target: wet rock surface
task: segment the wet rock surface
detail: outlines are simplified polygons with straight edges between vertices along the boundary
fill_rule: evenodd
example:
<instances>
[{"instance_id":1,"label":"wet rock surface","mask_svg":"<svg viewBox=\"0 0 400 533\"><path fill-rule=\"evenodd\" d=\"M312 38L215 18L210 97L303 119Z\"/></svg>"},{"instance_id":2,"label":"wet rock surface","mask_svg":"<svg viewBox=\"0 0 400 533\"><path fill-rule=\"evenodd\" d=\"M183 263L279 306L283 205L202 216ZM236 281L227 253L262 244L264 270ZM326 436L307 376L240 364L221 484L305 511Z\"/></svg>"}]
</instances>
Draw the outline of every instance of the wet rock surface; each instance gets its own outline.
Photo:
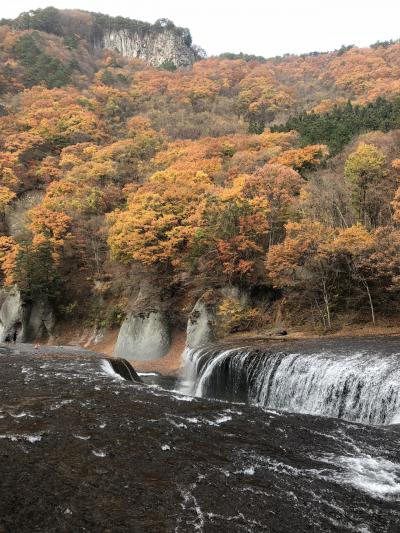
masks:
<instances>
[{"instance_id":1,"label":"wet rock surface","mask_svg":"<svg viewBox=\"0 0 400 533\"><path fill-rule=\"evenodd\" d=\"M123 380L107 368L100 356L75 349L49 348L37 350L25 345L2 346L0 350L0 464L1 474L0 531L39 532L123 532L127 531L142 532L302 532L319 531L398 532L400 520L400 434L397 426L375 427L348 423L333 419L274 412L243 405L191 398L174 392Z\"/></svg>"}]
</instances>

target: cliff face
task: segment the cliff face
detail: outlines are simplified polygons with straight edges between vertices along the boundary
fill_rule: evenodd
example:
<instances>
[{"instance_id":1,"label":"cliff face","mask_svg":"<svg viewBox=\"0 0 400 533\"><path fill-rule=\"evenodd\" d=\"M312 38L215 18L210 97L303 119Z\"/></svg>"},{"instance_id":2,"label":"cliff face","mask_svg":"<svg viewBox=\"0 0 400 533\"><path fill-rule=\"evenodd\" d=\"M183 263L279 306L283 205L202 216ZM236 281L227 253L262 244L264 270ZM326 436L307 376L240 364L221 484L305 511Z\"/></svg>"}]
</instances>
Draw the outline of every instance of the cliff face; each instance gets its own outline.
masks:
<instances>
[{"instance_id":1,"label":"cliff face","mask_svg":"<svg viewBox=\"0 0 400 533\"><path fill-rule=\"evenodd\" d=\"M113 17L99 13L93 13L80 10L60 10L51 7L22 14L14 20L0 20L0 24L7 24L16 30L36 30L57 35L66 39L70 44L75 42L77 36L98 50L106 49L117 50L124 56L130 58L138 58L155 67L164 65L170 68L177 68L190 66L197 59L197 54L193 46L190 31L186 28L178 27L171 21L167 19L160 19L153 24L124 17Z\"/></svg>"},{"instance_id":2,"label":"cliff face","mask_svg":"<svg viewBox=\"0 0 400 533\"><path fill-rule=\"evenodd\" d=\"M132 58L138 58L144 61L148 64L157 67L167 63L179 68L190 66L195 60L195 54L192 48L185 42L185 38L173 29L163 28L162 31L145 33L146 32L136 32L129 29L107 30L93 42L96 49L102 49L106 48L117 51L125 57Z\"/></svg>"}]
</instances>

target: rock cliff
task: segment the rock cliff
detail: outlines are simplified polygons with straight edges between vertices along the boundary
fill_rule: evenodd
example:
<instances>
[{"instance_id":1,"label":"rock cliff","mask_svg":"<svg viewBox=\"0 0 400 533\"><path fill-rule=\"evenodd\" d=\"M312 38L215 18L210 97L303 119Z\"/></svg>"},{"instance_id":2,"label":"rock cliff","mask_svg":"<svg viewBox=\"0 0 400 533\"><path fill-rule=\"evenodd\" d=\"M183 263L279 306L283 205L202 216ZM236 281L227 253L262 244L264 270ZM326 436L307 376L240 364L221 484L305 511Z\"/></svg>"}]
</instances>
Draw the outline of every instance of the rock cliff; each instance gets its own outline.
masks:
<instances>
[{"instance_id":1,"label":"rock cliff","mask_svg":"<svg viewBox=\"0 0 400 533\"><path fill-rule=\"evenodd\" d=\"M149 273L141 279L137 294L132 296L131 301L128 307L125 319L121 326L114 352L114 356L141 361L147 361L160 358L167 354L171 345L171 330L167 314L165 311L165 302L163 302L160 293L160 288L152 274Z\"/></svg>"},{"instance_id":2,"label":"rock cliff","mask_svg":"<svg viewBox=\"0 0 400 533\"><path fill-rule=\"evenodd\" d=\"M190 66L195 60L195 52L185 39L185 36L175 28L169 27L161 27L159 31L141 31L127 28L115 29L108 29L95 39L94 46L97 50L105 48L118 51L122 56L130 58L138 58L153 66L157 67L165 65L179 68Z\"/></svg>"},{"instance_id":3,"label":"rock cliff","mask_svg":"<svg viewBox=\"0 0 400 533\"><path fill-rule=\"evenodd\" d=\"M168 352L171 342L168 324L163 314L157 311L137 315L133 313L128 314L120 329L114 353L115 356L144 361L161 358Z\"/></svg>"},{"instance_id":4,"label":"rock cliff","mask_svg":"<svg viewBox=\"0 0 400 533\"><path fill-rule=\"evenodd\" d=\"M199 299L189 316L187 326L187 337L186 344L188 348L196 348L204 344L207 344L214 341L216 337L215 329L216 323L215 306L211 304L207 304L205 300Z\"/></svg>"}]
</instances>

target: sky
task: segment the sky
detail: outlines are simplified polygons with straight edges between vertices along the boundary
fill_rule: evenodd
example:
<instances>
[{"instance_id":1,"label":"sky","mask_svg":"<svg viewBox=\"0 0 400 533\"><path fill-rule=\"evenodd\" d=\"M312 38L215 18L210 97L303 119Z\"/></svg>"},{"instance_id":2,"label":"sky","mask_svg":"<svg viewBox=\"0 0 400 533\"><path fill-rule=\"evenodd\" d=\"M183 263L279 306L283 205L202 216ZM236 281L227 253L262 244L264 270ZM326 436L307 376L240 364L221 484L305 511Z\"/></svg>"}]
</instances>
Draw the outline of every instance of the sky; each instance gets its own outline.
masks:
<instances>
[{"instance_id":1,"label":"sky","mask_svg":"<svg viewBox=\"0 0 400 533\"><path fill-rule=\"evenodd\" d=\"M0 9L0 18L13 18L23 11L46 7L50 5L60 8L76 8L153 22L159 18L170 18L176 25L187 27L191 30L194 43L204 48L209 56L225 52L241 52L269 57L286 53L304 53L314 51L325 51L337 49L343 44L349 45L366 46L379 40L400 39L400 0L243 0L239 2L234 0L67 0L15 0L7 3L3 0Z\"/></svg>"}]
</instances>

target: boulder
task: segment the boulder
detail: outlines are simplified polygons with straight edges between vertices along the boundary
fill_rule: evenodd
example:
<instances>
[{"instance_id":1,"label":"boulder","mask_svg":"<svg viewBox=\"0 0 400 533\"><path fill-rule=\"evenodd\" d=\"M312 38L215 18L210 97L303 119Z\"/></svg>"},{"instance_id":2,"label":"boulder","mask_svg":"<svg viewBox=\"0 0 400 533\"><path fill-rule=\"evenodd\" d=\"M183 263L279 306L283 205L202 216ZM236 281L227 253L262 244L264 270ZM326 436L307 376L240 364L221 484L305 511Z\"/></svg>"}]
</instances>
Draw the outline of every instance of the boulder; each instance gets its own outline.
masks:
<instances>
[{"instance_id":1,"label":"boulder","mask_svg":"<svg viewBox=\"0 0 400 533\"><path fill-rule=\"evenodd\" d=\"M143 383L142 379L139 376L135 370L132 366L127 360L120 358L111 359L107 359L114 371L118 374L125 380L139 383Z\"/></svg>"},{"instance_id":2,"label":"boulder","mask_svg":"<svg viewBox=\"0 0 400 533\"><path fill-rule=\"evenodd\" d=\"M114 351L114 356L137 360L146 361L160 358L167 354L170 348L171 340L169 326L164 314L160 311L150 311L138 313L131 312L127 315L120 329L116 345Z\"/></svg>"}]
</instances>

